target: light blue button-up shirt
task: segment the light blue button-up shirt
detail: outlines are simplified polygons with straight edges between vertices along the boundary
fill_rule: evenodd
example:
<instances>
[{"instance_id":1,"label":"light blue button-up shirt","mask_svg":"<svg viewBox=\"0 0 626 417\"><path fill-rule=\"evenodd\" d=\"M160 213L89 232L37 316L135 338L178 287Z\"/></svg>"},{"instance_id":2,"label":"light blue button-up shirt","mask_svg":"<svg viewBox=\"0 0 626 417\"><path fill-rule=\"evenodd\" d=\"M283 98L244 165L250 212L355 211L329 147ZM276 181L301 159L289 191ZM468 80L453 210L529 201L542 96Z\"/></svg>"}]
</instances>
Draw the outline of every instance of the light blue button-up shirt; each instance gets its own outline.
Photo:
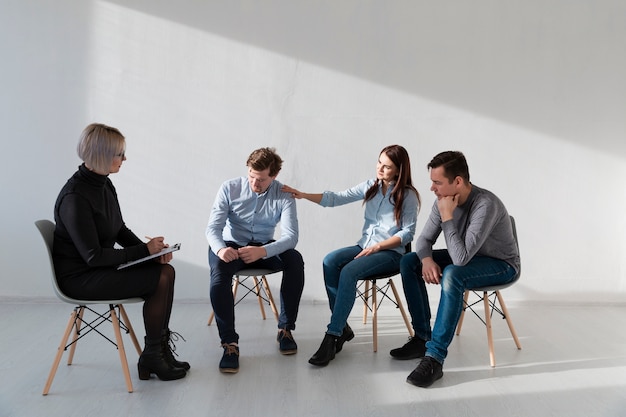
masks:
<instances>
[{"instance_id":1,"label":"light blue button-up shirt","mask_svg":"<svg viewBox=\"0 0 626 417\"><path fill-rule=\"evenodd\" d=\"M387 190L387 195L382 195L382 187L379 186L378 191L374 197L365 203L364 221L362 235L357 244L363 248L367 248L394 236L400 237L401 245L393 250L405 254L405 245L413 241L415 233L419 203L416 193L411 190L405 196L402 209L401 224L397 225L394 214L394 203L390 201L391 191ZM341 192L324 191L320 205L324 207L334 207L357 201L363 201L367 191L374 183L374 178Z\"/></svg>"},{"instance_id":2,"label":"light blue button-up shirt","mask_svg":"<svg viewBox=\"0 0 626 417\"><path fill-rule=\"evenodd\" d=\"M295 248L298 240L298 225L296 205L294 198L290 194L281 191L282 184L275 179L264 193L258 194L252 190L247 177L239 177L225 182L221 185L214 202L206 230L206 236L210 247L215 253L226 246L225 241L233 241L242 246L246 246L249 242L258 242L265 243L275 238L276 225L280 222L281 236L274 242L263 245L267 253L267 258L277 255L289 249Z\"/></svg>"}]
</instances>

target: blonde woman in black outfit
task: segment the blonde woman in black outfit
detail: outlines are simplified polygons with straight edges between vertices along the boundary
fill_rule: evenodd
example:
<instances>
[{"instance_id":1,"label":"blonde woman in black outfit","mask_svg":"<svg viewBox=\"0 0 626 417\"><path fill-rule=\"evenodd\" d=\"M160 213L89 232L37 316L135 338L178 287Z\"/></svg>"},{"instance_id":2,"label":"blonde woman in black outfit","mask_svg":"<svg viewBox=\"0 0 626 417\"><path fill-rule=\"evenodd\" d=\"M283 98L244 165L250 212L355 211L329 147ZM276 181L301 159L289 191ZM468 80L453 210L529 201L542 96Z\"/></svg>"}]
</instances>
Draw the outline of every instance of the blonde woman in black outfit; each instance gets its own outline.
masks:
<instances>
[{"instance_id":1,"label":"blonde woman in black outfit","mask_svg":"<svg viewBox=\"0 0 626 417\"><path fill-rule=\"evenodd\" d=\"M90 124L82 133L77 149L79 157L84 161L62 189L57 199L54 212L56 227L54 236L53 257L56 275L62 290L71 297L90 300L100 300L139 297L144 299L143 313L145 330L145 346L138 363L139 379L149 379L152 372L164 381L183 378L190 367L188 363L175 360L170 345L169 323L174 293L175 269L167 263L172 259L171 253L118 271L117 265L156 253L167 246L163 237L156 237L145 243L126 227L122 218L116 191L108 176L119 171L125 158L125 138L117 129L101 124Z\"/></svg>"}]
</instances>

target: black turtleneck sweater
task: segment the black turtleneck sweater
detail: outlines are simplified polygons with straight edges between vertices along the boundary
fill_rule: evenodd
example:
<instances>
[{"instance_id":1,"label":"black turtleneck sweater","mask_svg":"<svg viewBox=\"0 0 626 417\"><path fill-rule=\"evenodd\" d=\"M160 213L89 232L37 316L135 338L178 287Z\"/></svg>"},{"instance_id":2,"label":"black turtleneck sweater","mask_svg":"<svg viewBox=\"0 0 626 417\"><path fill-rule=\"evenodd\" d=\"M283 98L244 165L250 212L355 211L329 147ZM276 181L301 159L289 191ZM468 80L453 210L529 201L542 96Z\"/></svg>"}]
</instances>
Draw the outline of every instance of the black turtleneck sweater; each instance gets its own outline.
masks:
<instances>
[{"instance_id":1,"label":"black turtleneck sweater","mask_svg":"<svg viewBox=\"0 0 626 417\"><path fill-rule=\"evenodd\" d=\"M56 274L58 279L83 276L97 268L101 270L105 268L114 269L120 264L147 256L149 252L146 245L124 224L115 189L109 178L91 171L82 164L77 171L68 181L62 189L56 201L54 213L56 225L54 237L53 258ZM114 248L115 243L119 244L123 249Z\"/></svg>"}]
</instances>

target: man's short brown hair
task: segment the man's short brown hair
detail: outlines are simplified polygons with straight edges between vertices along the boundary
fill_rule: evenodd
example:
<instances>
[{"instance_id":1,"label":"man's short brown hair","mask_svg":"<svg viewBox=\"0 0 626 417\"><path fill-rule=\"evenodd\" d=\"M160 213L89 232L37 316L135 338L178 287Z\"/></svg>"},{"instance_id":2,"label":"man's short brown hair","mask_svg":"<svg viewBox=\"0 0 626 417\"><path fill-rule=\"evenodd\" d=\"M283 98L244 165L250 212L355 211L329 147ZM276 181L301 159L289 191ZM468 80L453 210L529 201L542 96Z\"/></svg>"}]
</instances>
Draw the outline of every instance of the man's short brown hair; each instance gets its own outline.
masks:
<instances>
[{"instance_id":1,"label":"man's short brown hair","mask_svg":"<svg viewBox=\"0 0 626 417\"><path fill-rule=\"evenodd\" d=\"M465 182L469 184L470 178L468 165L465 157L461 151L445 151L436 155L426 167L430 169L442 166L444 169L444 174L450 183L458 176L464 179Z\"/></svg>"},{"instance_id":2,"label":"man's short brown hair","mask_svg":"<svg viewBox=\"0 0 626 417\"><path fill-rule=\"evenodd\" d=\"M269 177L276 177L281 170L283 161L277 153L276 154L275 148L264 147L256 150L251 153L247 161L246 165L256 171L262 171L269 168Z\"/></svg>"}]
</instances>

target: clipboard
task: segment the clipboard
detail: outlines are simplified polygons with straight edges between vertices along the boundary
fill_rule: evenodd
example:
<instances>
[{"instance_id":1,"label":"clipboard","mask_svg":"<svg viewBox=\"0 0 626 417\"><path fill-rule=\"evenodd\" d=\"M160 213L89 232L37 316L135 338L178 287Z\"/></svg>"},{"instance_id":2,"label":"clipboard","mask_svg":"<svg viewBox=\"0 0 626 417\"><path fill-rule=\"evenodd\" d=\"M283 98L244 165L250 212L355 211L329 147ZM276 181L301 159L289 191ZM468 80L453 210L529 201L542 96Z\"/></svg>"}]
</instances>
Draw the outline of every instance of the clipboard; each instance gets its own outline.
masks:
<instances>
[{"instance_id":1,"label":"clipboard","mask_svg":"<svg viewBox=\"0 0 626 417\"><path fill-rule=\"evenodd\" d=\"M136 264L144 262L148 260L153 259L162 255L176 251L180 249L182 243L177 243L175 244L163 249L159 252L136 260L121 264L117 267L117 271L118 270L129 267Z\"/></svg>"}]
</instances>

